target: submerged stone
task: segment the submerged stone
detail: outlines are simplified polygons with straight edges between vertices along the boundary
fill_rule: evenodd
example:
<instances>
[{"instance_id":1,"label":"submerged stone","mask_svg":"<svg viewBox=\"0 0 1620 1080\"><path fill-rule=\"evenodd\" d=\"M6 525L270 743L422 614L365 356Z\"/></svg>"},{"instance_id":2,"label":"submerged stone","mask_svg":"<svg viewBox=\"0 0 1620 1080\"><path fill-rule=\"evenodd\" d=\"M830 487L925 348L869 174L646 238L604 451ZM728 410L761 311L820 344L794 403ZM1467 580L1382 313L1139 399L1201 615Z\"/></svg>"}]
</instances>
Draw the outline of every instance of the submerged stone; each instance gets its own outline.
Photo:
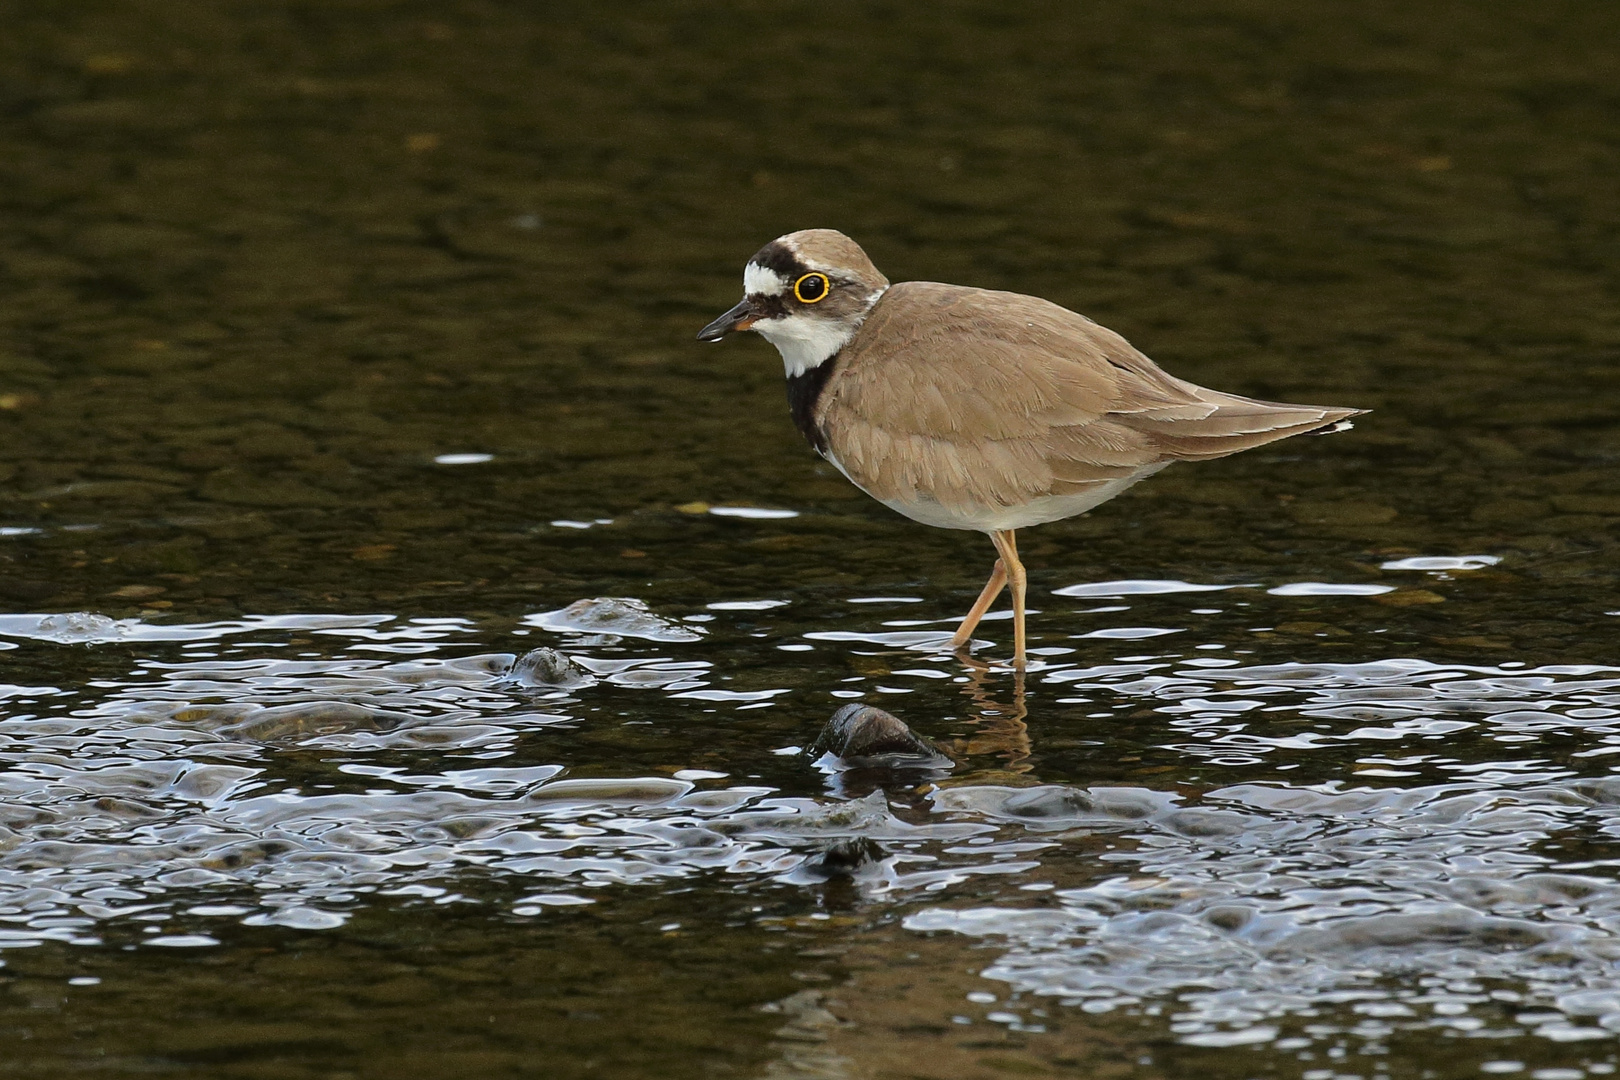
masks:
<instances>
[{"instance_id":1,"label":"submerged stone","mask_svg":"<svg viewBox=\"0 0 1620 1080\"><path fill-rule=\"evenodd\" d=\"M839 839L805 861L804 869L828 878L852 878L881 863L886 856L882 846L869 838L861 837Z\"/></svg>"},{"instance_id":2,"label":"submerged stone","mask_svg":"<svg viewBox=\"0 0 1620 1080\"><path fill-rule=\"evenodd\" d=\"M262 709L253 712L236 724L217 729L221 734L263 742L291 739L295 740L351 732L384 732L421 722L421 718L406 713L377 709L344 701L313 701Z\"/></svg>"},{"instance_id":3,"label":"submerged stone","mask_svg":"<svg viewBox=\"0 0 1620 1080\"><path fill-rule=\"evenodd\" d=\"M1001 805L1002 812L1015 817L1040 819L1051 818L1075 818L1093 815L1098 812L1095 800L1086 792L1074 788L1058 786L1044 786L1019 791L1006 797Z\"/></svg>"},{"instance_id":4,"label":"submerged stone","mask_svg":"<svg viewBox=\"0 0 1620 1080\"><path fill-rule=\"evenodd\" d=\"M530 616L523 621L547 630L630 637L662 642L691 642L700 640L703 634L699 629L682 625L651 612L645 602L634 598L590 598L576 601L564 608Z\"/></svg>"},{"instance_id":5,"label":"submerged stone","mask_svg":"<svg viewBox=\"0 0 1620 1080\"><path fill-rule=\"evenodd\" d=\"M914 732L902 721L888 712L868 705L849 704L834 713L809 750L814 757L829 754L851 767L929 768L951 768L955 762L936 748L932 742Z\"/></svg>"},{"instance_id":6,"label":"submerged stone","mask_svg":"<svg viewBox=\"0 0 1620 1080\"><path fill-rule=\"evenodd\" d=\"M864 797L836 802L810 810L778 823L777 828L784 832L805 836L836 834L854 835L888 829L894 822L886 797L882 791L875 791Z\"/></svg>"},{"instance_id":7,"label":"submerged stone","mask_svg":"<svg viewBox=\"0 0 1620 1080\"><path fill-rule=\"evenodd\" d=\"M1455 909L1412 913L1389 913L1366 917L1340 919L1299 932L1281 945L1285 951L1315 956L1334 950L1449 948L1467 948L1481 951L1523 949L1544 943L1567 930L1527 920L1485 916L1471 910Z\"/></svg>"},{"instance_id":8,"label":"submerged stone","mask_svg":"<svg viewBox=\"0 0 1620 1080\"><path fill-rule=\"evenodd\" d=\"M45 616L39 621L36 635L46 640L64 643L90 643L117 640L128 632L128 626L104 615L88 612L70 612Z\"/></svg>"},{"instance_id":9,"label":"submerged stone","mask_svg":"<svg viewBox=\"0 0 1620 1080\"><path fill-rule=\"evenodd\" d=\"M1213 835L1222 834L1232 823L1218 811L1201 811L1172 825L1170 820L1177 795L1138 788L1093 787L1087 790L1058 784L1019 788L989 785L973 785L936 791L929 796L937 808L948 811L969 812L1018 821L1028 828L1041 831L1074 827L1078 825L1114 827L1131 822L1159 819L1178 831L1206 829Z\"/></svg>"},{"instance_id":10,"label":"submerged stone","mask_svg":"<svg viewBox=\"0 0 1620 1080\"><path fill-rule=\"evenodd\" d=\"M574 689L594 685L597 681L593 675L565 654L548 647L541 647L533 650L518 659L501 680L504 684L522 687Z\"/></svg>"}]
</instances>

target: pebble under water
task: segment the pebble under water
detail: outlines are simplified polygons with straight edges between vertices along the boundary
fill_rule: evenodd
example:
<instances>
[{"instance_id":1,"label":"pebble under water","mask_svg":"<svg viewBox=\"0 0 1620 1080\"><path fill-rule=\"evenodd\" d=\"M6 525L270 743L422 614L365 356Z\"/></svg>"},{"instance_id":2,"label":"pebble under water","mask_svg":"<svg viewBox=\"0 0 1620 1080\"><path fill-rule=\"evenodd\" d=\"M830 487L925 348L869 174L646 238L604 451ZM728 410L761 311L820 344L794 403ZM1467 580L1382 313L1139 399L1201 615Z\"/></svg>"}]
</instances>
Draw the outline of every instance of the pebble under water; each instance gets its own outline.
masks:
<instances>
[{"instance_id":1,"label":"pebble under water","mask_svg":"<svg viewBox=\"0 0 1620 1080\"><path fill-rule=\"evenodd\" d=\"M0 1049L26 1075L732 1077L1606 1077L1620 1067L1619 379L1611 8L1387 5L1115 4L1106 10L740 5L726 16L676 2L587 14L465 3L108 6L77 0L18 15L0 48L0 270ZM812 224L845 228L894 279L935 278L1049 295L1118 328L1176 374L1242 394L1373 408L1350 432L1168 471L1082 518L1020 535L1031 576L1031 668L1012 673L1006 611L987 617L972 658L941 651L994 559L982 537L922 529L862 497L796 441L768 346L689 339L735 299L741 261L771 235ZM893 715L863 744L853 704Z\"/></svg>"}]
</instances>

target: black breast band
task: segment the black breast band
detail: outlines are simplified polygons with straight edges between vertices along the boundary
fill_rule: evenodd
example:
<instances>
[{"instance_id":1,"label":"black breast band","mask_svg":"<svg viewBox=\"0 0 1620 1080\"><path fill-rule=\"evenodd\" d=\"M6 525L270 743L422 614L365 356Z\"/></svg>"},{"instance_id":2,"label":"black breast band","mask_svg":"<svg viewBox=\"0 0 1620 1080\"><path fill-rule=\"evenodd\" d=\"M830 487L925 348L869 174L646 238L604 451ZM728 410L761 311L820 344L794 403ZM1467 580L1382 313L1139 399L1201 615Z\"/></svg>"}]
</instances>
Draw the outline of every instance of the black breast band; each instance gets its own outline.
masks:
<instances>
[{"instance_id":1,"label":"black breast band","mask_svg":"<svg viewBox=\"0 0 1620 1080\"><path fill-rule=\"evenodd\" d=\"M827 440L815 421L816 406L839 358L837 353L807 371L787 378L787 394L791 415L796 427L816 451L824 455L827 448Z\"/></svg>"}]
</instances>

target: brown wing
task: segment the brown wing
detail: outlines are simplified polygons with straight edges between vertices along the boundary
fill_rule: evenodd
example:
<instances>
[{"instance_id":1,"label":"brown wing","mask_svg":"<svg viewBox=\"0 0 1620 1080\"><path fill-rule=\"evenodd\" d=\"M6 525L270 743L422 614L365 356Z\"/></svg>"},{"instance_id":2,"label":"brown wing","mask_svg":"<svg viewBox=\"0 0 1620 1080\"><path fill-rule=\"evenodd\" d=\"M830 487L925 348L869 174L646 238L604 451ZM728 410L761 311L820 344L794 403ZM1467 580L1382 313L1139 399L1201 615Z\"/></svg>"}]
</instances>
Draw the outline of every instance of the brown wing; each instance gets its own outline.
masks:
<instances>
[{"instance_id":1,"label":"brown wing","mask_svg":"<svg viewBox=\"0 0 1620 1080\"><path fill-rule=\"evenodd\" d=\"M1050 302L1027 296L914 281L889 288L841 355L817 406L817 418L839 463L855 482L882 501L929 498L953 509L1014 506L1044 495L1067 495L1148 473L1171 461L1218 457L1333 424L1361 410L1263 402L1205 389L1166 374L1117 334Z\"/></svg>"}]
</instances>

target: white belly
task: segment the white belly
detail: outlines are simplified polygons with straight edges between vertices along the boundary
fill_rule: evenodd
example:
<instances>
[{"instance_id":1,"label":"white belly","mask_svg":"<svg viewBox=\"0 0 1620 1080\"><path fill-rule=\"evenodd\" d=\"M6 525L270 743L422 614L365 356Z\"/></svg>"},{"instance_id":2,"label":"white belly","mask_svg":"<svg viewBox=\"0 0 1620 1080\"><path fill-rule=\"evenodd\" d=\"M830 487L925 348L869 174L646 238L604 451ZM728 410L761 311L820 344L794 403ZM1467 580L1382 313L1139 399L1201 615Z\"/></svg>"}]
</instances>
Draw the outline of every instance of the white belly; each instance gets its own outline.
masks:
<instances>
[{"instance_id":1,"label":"white belly","mask_svg":"<svg viewBox=\"0 0 1620 1080\"><path fill-rule=\"evenodd\" d=\"M988 506L954 510L927 498L912 501L878 499L885 505L908 518L933 527L974 531L986 533L1030 527L1079 515L1111 499L1136 483L1165 468L1171 462L1159 462L1144 467L1131 475L1103 483L1074 494L1042 496L1011 507ZM830 453L825 457L857 487L861 487Z\"/></svg>"}]
</instances>

